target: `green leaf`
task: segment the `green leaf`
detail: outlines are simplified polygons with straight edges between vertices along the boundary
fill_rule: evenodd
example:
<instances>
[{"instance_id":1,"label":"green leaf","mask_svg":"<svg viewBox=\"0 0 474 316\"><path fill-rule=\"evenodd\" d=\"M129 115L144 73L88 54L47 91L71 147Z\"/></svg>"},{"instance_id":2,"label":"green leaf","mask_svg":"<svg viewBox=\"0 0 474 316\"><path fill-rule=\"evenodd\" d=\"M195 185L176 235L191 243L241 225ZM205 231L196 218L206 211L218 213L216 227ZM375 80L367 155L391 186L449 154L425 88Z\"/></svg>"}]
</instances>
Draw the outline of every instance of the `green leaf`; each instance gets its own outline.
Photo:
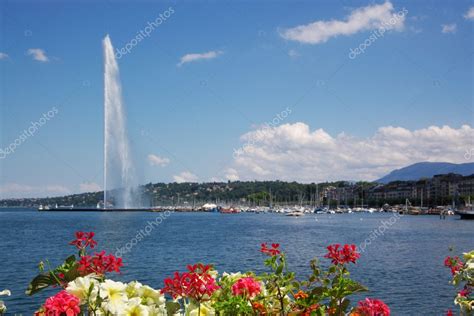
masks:
<instances>
[{"instance_id":1,"label":"green leaf","mask_svg":"<svg viewBox=\"0 0 474 316\"><path fill-rule=\"evenodd\" d=\"M275 273L278 275L282 273L283 269L283 265L281 263L277 268Z\"/></svg>"},{"instance_id":2,"label":"green leaf","mask_svg":"<svg viewBox=\"0 0 474 316\"><path fill-rule=\"evenodd\" d=\"M28 286L27 291L26 289L25 293L30 296L52 285L57 285L57 282L55 278L49 273L41 273L32 280Z\"/></svg>"},{"instance_id":3,"label":"green leaf","mask_svg":"<svg viewBox=\"0 0 474 316\"><path fill-rule=\"evenodd\" d=\"M169 315L173 315L177 313L180 309L181 307L179 303L178 302L168 301L166 302L166 306L167 314Z\"/></svg>"}]
</instances>

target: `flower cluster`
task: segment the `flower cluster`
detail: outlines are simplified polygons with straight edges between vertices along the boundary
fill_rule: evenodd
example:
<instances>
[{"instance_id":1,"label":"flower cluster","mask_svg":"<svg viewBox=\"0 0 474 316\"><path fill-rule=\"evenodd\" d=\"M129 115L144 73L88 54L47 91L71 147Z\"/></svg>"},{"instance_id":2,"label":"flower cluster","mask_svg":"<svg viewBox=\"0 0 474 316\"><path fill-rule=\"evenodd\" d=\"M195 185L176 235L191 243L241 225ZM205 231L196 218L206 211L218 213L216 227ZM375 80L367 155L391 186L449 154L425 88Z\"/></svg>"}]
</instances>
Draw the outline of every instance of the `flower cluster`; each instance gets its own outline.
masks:
<instances>
[{"instance_id":1,"label":"flower cluster","mask_svg":"<svg viewBox=\"0 0 474 316\"><path fill-rule=\"evenodd\" d=\"M49 286L62 287L61 291L47 299L35 315L40 316L132 315L147 316L183 316L244 315L301 315L305 316L340 315L363 316L390 316L390 309L382 301L375 299L366 299L353 308L340 302L349 302L346 296L365 291L365 287L350 279L346 264L355 261L360 257L353 245L330 245L326 257L332 260L332 265L324 272L314 259L311 263L312 274L307 281L297 282L294 272L289 271L284 253L280 249L280 244L262 244L261 252L266 255L265 265L271 272L256 275L251 272L230 274L224 273L220 276L213 266L200 263L187 266L187 272L175 272L173 276L165 279L163 288L159 290L135 281L128 283L114 281L105 277L106 272L119 272L122 265L121 259L108 254L104 251L87 256L86 249L96 247L97 243L93 239L94 233L77 232L75 241L70 243L79 249L79 258L72 256L68 257L65 262L54 270L39 275L30 285L28 292L33 294ZM469 288L459 294L464 297L470 295ZM165 295L170 297L167 302Z\"/></svg>"},{"instance_id":2,"label":"flower cluster","mask_svg":"<svg viewBox=\"0 0 474 316\"><path fill-rule=\"evenodd\" d=\"M356 264L356 261L361 255L357 252L356 245L350 245L346 244L341 248L341 244L332 244L327 247L328 253L324 257L331 259L332 263L336 265L346 264L351 262Z\"/></svg>"},{"instance_id":3,"label":"flower cluster","mask_svg":"<svg viewBox=\"0 0 474 316\"><path fill-rule=\"evenodd\" d=\"M252 277L244 277L235 282L232 286L232 291L233 295L238 296L242 296L248 299L252 299L259 294L260 294L261 290L261 286L259 282L257 281Z\"/></svg>"},{"instance_id":4,"label":"flower cluster","mask_svg":"<svg viewBox=\"0 0 474 316\"><path fill-rule=\"evenodd\" d=\"M215 276L213 272L212 266L199 263L194 265L187 265L188 272L181 273L175 272L173 278L166 278L164 281L165 286L161 291L162 293L171 295L174 299L188 297L193 299L198 302L201 302L209 299L210 297L219 287L216 283Z\"/></svg>"},{"instance_id":5,"label":"flower cluster","mask_svg":"<svg viewBox=\"0 0 474 316\"><path fill-rule=\"evenodd\" d=\"M281 246L277 243L273 243L271 244L271 248L268 248L267 243L262 243L261 246L261 252L270 256L275 256L280 254L282 252L279 250L279 246Z\"/></svg>"},{"instance_id":6,"label":"flower cluster","mask_svg":"<svg viewBox=\"0 0 474 316\"><path fill-rule=\"evenodd\" d=\"M123 266L121 257L120 259L111 254L107 255L104 250L99 253L95 253L93 256L87 255L82 256L78 263L78 271L83 275L87 275L93 273L99 275L104 275L108 272L115 272L119 273L122 266Z\"/></svg>"},{"instance_id":7,"label":"flower cluster","mask_svg":"<svg viewBox=\"0 0 474 316\"><path fill-rule=\"evenodd\" d=\"M76 297L72 295L65 291L62 291L57 294L47 299L43 307L43 310L36 313L35 312L35 316L45 315L50 316L60 316L65 315L70 316L74 316L79 314L81 310L79 304L80 300Z\"/></svg>"},{"instance_id":8,"label":"flower cluster","mask_svg":"<svg viewBox=\"0 0 474 316\"><path fill-rule=\"evenodd\" d=\"M79 250L89 247L92 249L96 247L97 246L97 242L93 239L96 233L92 232L85 232L79 231L75 233L76 237L77 238L68 244L76 246Z\"/></svg>"},{"instance_id":9,"label":"flower cluster","mask_svg":"<svg viewBox=\"0 0 474 316\"><path fill-rule=\"evenodd\" d=\"M474 288L474 251L463 254L463 260L457 256L453 257L447 256L443 264L450 269L453 277L452 284L458 287L463 287L457 294L454 301L456 305L460 306L461 315L474 315L474 294L473 296ZM453 315L453 313L450 309L446 315Z\"/></svg>"},{"instance_id":10,"label":"flower cluster","mask_svg":"<svg viewBox=\"0 0 474 316\"><path fill-rule=\"evenodd\" d=\"M447 267L449 267L453 276L456 274L463 268L464 264L458 256L452 257L449 256L445 258L444 265Z\"/></svg>"},{"instance_id":11,"label":"flower cluster","mask_svg":"<svg viewBox=\"0 0 474 316\"><path fill-rule=\"evenodd\" d=\"M388 306L382 301L377 299L366 298L365 300L358 302L358 306L355 309L351 314L351 316L390 316L390 310Z\"/></svg>"}]
</instances>

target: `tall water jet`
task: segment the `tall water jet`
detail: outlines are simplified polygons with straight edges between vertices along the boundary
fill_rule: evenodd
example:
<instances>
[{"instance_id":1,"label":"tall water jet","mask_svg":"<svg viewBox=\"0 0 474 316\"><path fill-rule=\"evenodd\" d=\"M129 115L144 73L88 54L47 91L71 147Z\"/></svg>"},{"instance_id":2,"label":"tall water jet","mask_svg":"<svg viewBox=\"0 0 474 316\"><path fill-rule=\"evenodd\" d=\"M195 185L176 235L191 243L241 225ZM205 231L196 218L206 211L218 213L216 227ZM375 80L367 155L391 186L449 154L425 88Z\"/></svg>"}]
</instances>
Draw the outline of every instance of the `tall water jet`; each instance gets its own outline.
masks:
<instances>
[{"instance_id":1,"label":"tall water jet","mask_svg":"<svg viewBox=\"0 0 474 316\"><path fill-rule=\"evenodd\" d=\"M114 51L110 38L107 34L103 41L104 59L105 66L104 73L104 208L108 207L108 202L113 201L114 207L119 208L130 208L134 206L133 189L136 184L129 142L127 135L126 118L122 96L118 65L115 58Z\"/></svg>"}]
</instances>

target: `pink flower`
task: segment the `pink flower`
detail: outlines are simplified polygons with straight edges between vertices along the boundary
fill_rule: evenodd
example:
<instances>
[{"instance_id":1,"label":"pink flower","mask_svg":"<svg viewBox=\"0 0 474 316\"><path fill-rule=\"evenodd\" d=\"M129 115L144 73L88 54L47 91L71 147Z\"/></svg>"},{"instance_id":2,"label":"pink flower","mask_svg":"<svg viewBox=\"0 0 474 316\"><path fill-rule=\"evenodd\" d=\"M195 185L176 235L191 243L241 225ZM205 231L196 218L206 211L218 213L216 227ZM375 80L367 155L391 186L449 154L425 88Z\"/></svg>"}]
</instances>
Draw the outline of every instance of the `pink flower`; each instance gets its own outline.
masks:
<instances>
[{"instance_id":1,"label":"pink flower","mask_svg":"<svg viewBox=\"0 0 474 316\"><path fill-rule=\"evenodd\" d=\"M390 316L390 309L382 300L367 298L363 301L359 301L357 306L355 310L355 314L357 315L370 316Z\"/></svg>"},{"instance_id":2,"label":"pink flower","mask_svg":"<svg viewBox=\"0 0 474 316\"><path fill-rule=\"evenodd\" d=\"M50 316L59 316L63 315L70 316L75 316L80 313L79 298L72 295L65 291L62 291L54 296L50 297L45 301L44 308L44 314Z\"/></svg>"},{"instance_id":3,"label":"pink flower","mask_svg":"<svg viewBox=\"0 0 474 316\"><path fill-rule=\"evenodd\" d=\"M232 292L234 296L243 296L247 298L248 299L252 299L259 294L260 294L261 290L261 286L259 282L257 281L252 277L244 277L236 281L232 286Z\"/></svg>"},{"instance_id":4,"label":"pink flower","mask_svg":"<svg viewBox=\"0 0 474 316\"><path fill-rule=\"evenodd\" d=\"M469 289L465 287L463 290L459 291L459 296L466 297L467 297L471 294L470 293Z\"/></svg>"}]
</instances>

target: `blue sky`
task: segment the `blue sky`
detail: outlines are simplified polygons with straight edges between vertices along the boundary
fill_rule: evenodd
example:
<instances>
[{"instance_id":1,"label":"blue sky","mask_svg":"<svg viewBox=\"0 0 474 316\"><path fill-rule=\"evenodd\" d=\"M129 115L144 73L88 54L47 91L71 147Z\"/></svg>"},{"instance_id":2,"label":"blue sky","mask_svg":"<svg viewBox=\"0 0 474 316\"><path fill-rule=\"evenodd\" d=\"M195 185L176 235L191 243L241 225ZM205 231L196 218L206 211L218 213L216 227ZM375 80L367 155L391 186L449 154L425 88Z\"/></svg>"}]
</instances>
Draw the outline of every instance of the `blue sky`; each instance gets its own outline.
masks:
<instances>
[{"instance_id":1,"label":"blue sky","mask_svg":"<svg viewBox=\"0 0 474 316\"><path fill-rule=\"evenodd\" d=\"M103 64L102 39L109 33L115 48L121 49L152 21L171 8L173 13L118 61L128 117L128 126L139 182L277 179L308 182L342 179L373 180L391 170L418 161L469 162L465 154L473 149L473 43L474 9L471 1L442 2L438 1L251 1L221 2L214 1L128 2L111 1L79 1L73 4L62 1L4 1L0 3L1 24L0 37L0 137L3 153L0 158L0 197L55 195L101 189L102 182L103 147ZM18 140L23 131L49 112L57 111L30 136ZM350 50L365 47L365 51L350 59ZM373 35L383 27L385 32L381 38ZM16 141L13 153L4 151Z\"/></svg>"}]
</instances>

